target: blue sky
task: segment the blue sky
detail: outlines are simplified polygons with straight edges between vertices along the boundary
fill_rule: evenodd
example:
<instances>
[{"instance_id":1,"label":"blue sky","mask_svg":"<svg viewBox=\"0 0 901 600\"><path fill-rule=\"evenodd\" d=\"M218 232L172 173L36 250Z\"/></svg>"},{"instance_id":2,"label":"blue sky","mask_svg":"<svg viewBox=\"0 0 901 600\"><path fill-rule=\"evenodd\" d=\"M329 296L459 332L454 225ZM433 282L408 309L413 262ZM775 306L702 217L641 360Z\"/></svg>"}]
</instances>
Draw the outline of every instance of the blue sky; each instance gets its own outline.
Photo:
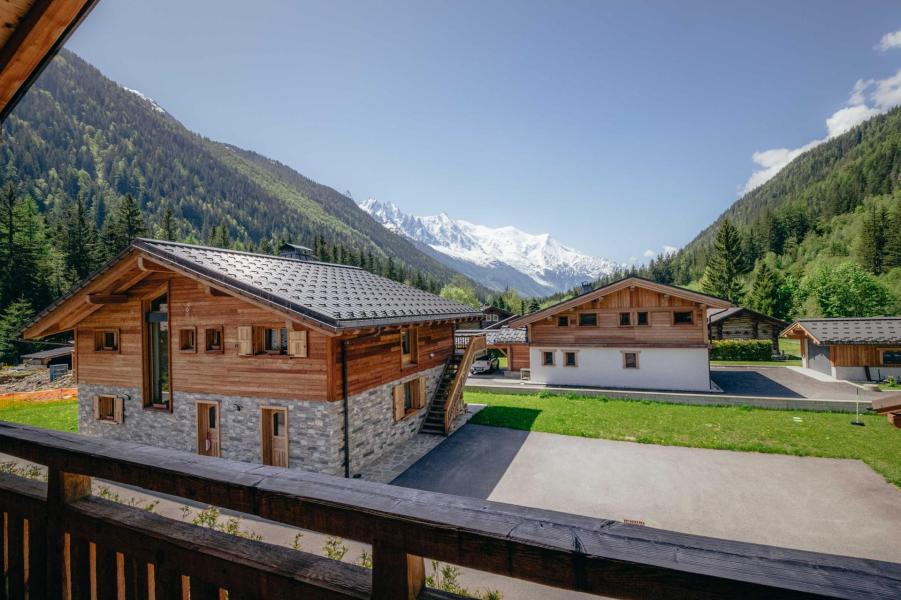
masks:
<instances>
[{"instance_id":1,"label":"blue sky","mask_svg":"<svg viewBox=\"0 0 901 600\"><path fill-rule=\"evenodd\" d=\"M621 261L688 242L736 199L746 184L764 180L805 146L901 102L901 33L901 4L895 0L846 2L813 0L734 2L709 1L383 2L275 2L102 0L67 45L111 78L151 96L192 131L266 154L361 201L369 196L392 201L411 214L445 213L489 226L514 225L532 233L546 232L579 250Z\"/></svg>"}]
</instances>

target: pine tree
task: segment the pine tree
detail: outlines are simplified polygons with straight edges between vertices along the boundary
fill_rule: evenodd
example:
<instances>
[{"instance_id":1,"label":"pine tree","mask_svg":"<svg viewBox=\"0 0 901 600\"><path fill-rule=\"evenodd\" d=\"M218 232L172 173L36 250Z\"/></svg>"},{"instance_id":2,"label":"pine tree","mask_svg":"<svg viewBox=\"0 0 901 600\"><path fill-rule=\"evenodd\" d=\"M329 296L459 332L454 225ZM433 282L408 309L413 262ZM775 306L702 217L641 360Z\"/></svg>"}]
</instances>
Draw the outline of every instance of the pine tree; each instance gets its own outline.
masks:
<instances>
[{"instance_id":1,"label":"pine tree","mask_svg":"<svg viewBox=\"0 0 901 600\"><path fill-rule=\"evenodd\" d=\"M20 341L16 341L19 333L32 317L34 313L29 302L23 298L12 302L0 315L0 363L13 363L18 361L20 354L31 351L31 346Z\"/></svg>"},{"instance_id":2,"label":"pine tree","mask_svg":"<svg viewBox=\"0 0 901 600\"><path fill-rule=\"evenodd\" d=\"M885 248L884 265L886 270L901 266L901 205L899 205L892 211L890 220L887 225L886 244Z\"/></svg>"},{"instance_id":3,"label":"pine tree","mask_svg":"<svg viewBox=\"0 0 901 600\"><path fill-rule=\"evenodd\" d=\"M771 269L766 262L762 262L754 278L750 292L746 300L748 307L758 312L768 315L775 316L778 311L779 298L778 297L782 283L778 273Z\"/></svg>"},{"instance_id":4,"label":"pine tree","mask_svg":"<svg viewBox=\"0 0 901 600\"><path fill-rule=\"evenodd\" d=\"M109 256L115 256L128 247L135 238L146 235L146 229L140 208L130 195L125 195L119 202L114 211L110 214L104 229L103 236Z\"/></svg>"},{"instance_id":5,"label":"pine tree","mask_svg":"<svg viewBox=\"0 0 901 600\"><path fill-rule=\"evenodd\" d=\"M536 312L540 309L540 305L537 300L538 299L533 299L530 304L529 307L529 312L532 313Z\"/></svg>"},{"instance_id":6,"label":"pine tree","mask_svg":"<svg viewBox=\"0 0 901 600\"><path fill-rule=\"evenodd\" d=\"M47 236L45 221L34 201L29 197L20 199L14 187L8 184L0 194L0 211L3 215L0 219L0 309L22 296L33 304L43 306L52 300L50 264L50 246Z\"/></svg>"},{"instance_id":7,"label":"pine tree","mask_svg":"<svg viewBox=\"0 0 901 600\"><path fill-rule=\"evenodd\" d=\"M886 235L885 224L887 220L887 215L884 208L878 208L874 202L866 212L860 237L858 241L857 252L862 265L871 272L878 275L883 271L886 249Z\"/></svg>"},{"instance_id":8,"label":"pine tree","mask_svg":"<svg viewBox=\"0 0 901 600\"><path fill-rule=\"evenodd\" d=\"M84 279L100 266L102 259L102 253L99 246L97 229L93 221L86 211L82 195L79 195L71 208L61 229L62 239L60 244L65 256L65 263L68 273L77 281Z\"/></svg>"},{"instance_id":9,"label":"pine tree","mask_svg":"<svg viewBox=\"0 0 901 600\"><path fill-rule=\"evenodd\" d=\"M734 303L739 303L743 293L740 278L742 262L741 249L741 234L728 218L724 220L716 236L711 254L708 260L701 284L704 292L726 299Z\"/></svg>"},{"instance_id":10,"label":"pine tree","mask_svg":"<svg viewBox=\"0 0 901 600\"><path fill-rule=\"evenodd\" d=\"M173 213L171 206L167 205L164 211L161 222L159 235L161 239L169 241L176 241L177 237L176 225L175 225Z\"/></svg>"}]
</instances>

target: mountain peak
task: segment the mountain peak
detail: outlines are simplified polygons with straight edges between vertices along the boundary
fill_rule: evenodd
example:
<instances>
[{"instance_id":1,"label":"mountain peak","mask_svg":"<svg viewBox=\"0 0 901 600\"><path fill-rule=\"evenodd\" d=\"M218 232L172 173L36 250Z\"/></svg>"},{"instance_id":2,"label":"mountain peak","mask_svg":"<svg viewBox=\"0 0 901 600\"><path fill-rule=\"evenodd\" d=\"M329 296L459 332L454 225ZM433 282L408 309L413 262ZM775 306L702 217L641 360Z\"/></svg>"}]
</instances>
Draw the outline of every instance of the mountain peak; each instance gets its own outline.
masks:
<instances>
[{"instance_id":1,"label":"mountain peak","mask_svg":"<svg viewBox=\"0 0 901 600\"><path fill-rule=\"evenodd\" d=\"M436 252L436 258L444 257L446 264L464 272L490 288L499 290L509 286L527 295L544 295L569 289L586 280L594 280L612 271L617 265L610 260L590 256L559 243L549 233L531 234L523 231L514 226L490 227L451 217L444 212L434 216L416 216L405 214L393 203L370 198L359 206L387 228L427 247Z\"/></svg>"}]
</instances>

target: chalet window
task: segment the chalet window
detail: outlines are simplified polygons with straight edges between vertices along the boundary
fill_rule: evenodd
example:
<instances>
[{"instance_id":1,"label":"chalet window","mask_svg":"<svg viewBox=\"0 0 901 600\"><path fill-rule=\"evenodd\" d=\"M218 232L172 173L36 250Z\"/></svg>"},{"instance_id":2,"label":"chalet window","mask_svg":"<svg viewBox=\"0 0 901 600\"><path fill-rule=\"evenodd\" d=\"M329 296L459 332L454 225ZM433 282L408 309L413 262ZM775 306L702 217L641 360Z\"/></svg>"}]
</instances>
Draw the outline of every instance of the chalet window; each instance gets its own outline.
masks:
<instances>
[{"instance_id":1,"label":"chalet window","mask_svg":"<svg viewBox=\"0 0 901 600\"><path fill-rule=\"evenodd\" d=\"M638 369L638 353L634 352L623 352L623 368L628 369Z\"/></svg>"},{"instance_id":2,"label":"chalet window","mask_svg":"<svg viewBox=\"0 0 901 600\"><path fill-rule=\"evenodd\" d=\"M400 332L401 340L402 364L404 366L412 365L418 363L418 330L414 327L403 327Z\"/></svg>"},{"instance_id":3,"label":"chalet window","mask_svg":"<svg viewBox=\"0 0 901 600\"><path fill-rule=\"evenodd\" d=\"M260 328L262 342L261 347L263 353L270 354L287 354L287 328Z\"/></svg>"},{"instance_id":4,"label":"chalet window","mask_svg":"<svg viewBox=\"0 0 901 600\"><path fill-rule=\"evenodd\" d=\"M121 424L123 420L124 399L122 397L107 395L98 395L93 397L93 411L95 420L110 422Z\"/></svg>"},{"instance_id":5,"label":"chalet window","mask_svg":"<svg viewBox=\"0 0 901 600\"><path fill-rule=\"evenodd\" d=\"M94 332L94 348L96 352L119 352L119 330L98 330Z\"/></svg>"},{"instance_id":6,"label":"chalet window","mask_svg":"<svg viewBox=\"0 0 901 600\"><path fill-rule=\"evenodd\" d=\"M579 326L597 326L597 313L579 313Z\"/></svg>"},{"instance_id":7,"label":"chalet window","mask_svg":"<svg viewBox=\"0 0 901 600\"><path fill-rule=\"evenodd\" d=\"M145 314L147 329L146 375L147 391L144 402L146 406L165 408L171 408L170 400L169 353L169 337L168 294L163 294L149 303L149 309Z\"/></svg>"},{"instance_id":8,"label":"chalet window","mask_svg":"<svg viewBox=\"0 0 901 600\"><path fill-rule=\"evenodd\" d=\"M564 352L564 366L569 367L577 367L577 352Z\"/></svg>"},{"instance_id":9,"label":"chalet window","mask_svg":"<svg viewBox=\"0 0 901 600\"><path fill-rule=\"evenodd\" d=\"M399 421L414 413L425 406L426 394L426 378L423 377L414 379L395 386L393 393L393 411L395 421Z\"/></svg>"},{"instance_id":10,"label":"chalet window","mask_svg":"<svg viewBox=\"0 0 901 600\"><path fill-rule=\"evenodd\" d=\"M674 324L678 325L685 324L689 325L693 323L693 311L674 311Z\"/></svg>"},{"instance_id":11,"label":"chalet window","mask_svg":"<svg viewBox=\"0 0 901 600\"><path fill-rule=\"evenodd\" d=\"M554 366L554 351L542 351L542 366Z\"/></svg>"},{"instance_id":12,"label":"chalet window","mask_svg":"<svg viewBox=\"0 0 901 600\"><path fill-rule=\"evenodd\" d=\"M179 329L179 350L182 352L196 352L196 328L192 327L184 328Z\"/></svg>"},{"instance_id":13,"label":"chalet window","mask_svg":"<svg viewBox=\"0 0 901 600\"><path fill-rule=\"evenodd\" d=\"M636 312L637 325L641 326L645 326L649 324L648 312Z\"/></svg>"},{"instance_id":14,"label":"chalet window","mask_svg":"<svg viewBox=\"0 0 901 600\"><path fill-rule=\"evenodd\" d=\"M631 326L631 314L627 312L620 312L619 315L619 326Z\"/></svg>"},{"instance_id":15,"label":"chalet window","mask_svg":"<svg viewBox=\"0 0 901 600\"><path fill-rule=\"evenodd\" d=\"M569 317L567 316L558 316L557 323L558 327L568 327L569 325Z\"/></svg>"},{"instance_id":16,"label":"chalet window","mask_svg":"<svg viewBox=\"0 0 901 600\"><path fill-rule=\"evenodd\" d=\"M882 350L882 365L901 365L901 349L891 349L887 350Z\"/></svg>"},{"instance_id":17,"label":"chalet window","mask_svg":"<svg viewBox=\"0 0 901 600\"><path fill-rule=\"evenodd\" d=\"M221 353L223 350L223 330L222 326L216 326L218 327L206 328L204 333L205 351L208 353Z\"/></svg>"}]
</instances>

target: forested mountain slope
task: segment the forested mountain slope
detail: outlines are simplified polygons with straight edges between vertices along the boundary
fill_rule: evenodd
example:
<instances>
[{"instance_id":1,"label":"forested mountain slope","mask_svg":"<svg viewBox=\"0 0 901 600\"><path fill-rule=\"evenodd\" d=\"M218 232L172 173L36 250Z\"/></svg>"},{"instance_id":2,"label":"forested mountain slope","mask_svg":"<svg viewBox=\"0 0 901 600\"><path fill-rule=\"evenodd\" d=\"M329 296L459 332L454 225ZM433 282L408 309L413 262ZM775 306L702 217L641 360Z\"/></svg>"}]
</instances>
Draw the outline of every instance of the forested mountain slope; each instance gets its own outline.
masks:
<instances>
[{"instance_id":1,"label":"forested mountain slope","mask_svg":"<svg viewBox=\"0 0 901 600\"><path fill-rule=\"evenodd\" d=\"M73 202L80 197L99 229L112 207L122 196L131 195L141 208L151 234L158 230L168 207L177 238L206 243L213 239L246 248L259 248L261 243L290 238L293 242L339 248L342 256L369 254L385 262L389 258L438 282L449 281L456 273L416 249L409 241L383 229L344 195L304 177L284 165L250 152L212 141L191 132L152 101L115 83L71 52L63 51L48 67L5 124L0 142L0 173L4 183L14 182L20 194L32 197L51 224L62 222Z\"/></svg>"}]
</instances>

